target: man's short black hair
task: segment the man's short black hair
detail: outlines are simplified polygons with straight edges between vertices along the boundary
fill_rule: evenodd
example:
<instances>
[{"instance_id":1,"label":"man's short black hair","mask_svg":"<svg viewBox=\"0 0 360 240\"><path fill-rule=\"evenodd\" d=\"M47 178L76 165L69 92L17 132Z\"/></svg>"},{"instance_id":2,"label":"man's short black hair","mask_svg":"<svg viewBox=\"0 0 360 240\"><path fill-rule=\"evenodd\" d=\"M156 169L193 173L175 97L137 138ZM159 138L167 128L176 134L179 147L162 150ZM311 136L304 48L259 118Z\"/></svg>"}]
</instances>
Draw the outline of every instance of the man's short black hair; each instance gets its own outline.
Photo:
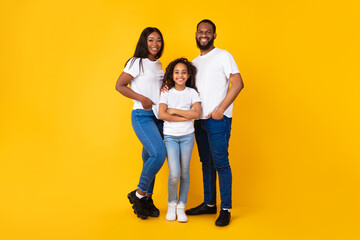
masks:
<instances>
[{"instance_id":1,"label":"man's short black hair","mask_svg":"<svg viewBox=\"0 0 360 240\"><path fill-rule=\"evenodd\" d=\"M216 27L214 23L210 20L209 19L205 19L201 21L197 24L197 31L199 26L201 23L208 23L212 25L214 33L216 33Z\"/></svg>"}]
</instances>

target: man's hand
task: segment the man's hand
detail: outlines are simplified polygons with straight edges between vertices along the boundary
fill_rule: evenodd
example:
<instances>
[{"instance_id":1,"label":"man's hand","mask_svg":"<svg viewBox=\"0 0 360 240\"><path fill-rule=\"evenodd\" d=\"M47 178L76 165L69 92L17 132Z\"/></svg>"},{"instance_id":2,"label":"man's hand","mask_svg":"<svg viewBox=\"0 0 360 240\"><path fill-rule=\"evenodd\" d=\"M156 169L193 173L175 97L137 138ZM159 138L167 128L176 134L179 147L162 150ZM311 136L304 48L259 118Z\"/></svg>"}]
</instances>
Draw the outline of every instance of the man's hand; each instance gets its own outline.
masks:
<instances>
[{"instance_id":1,"label":"man's hand","mask_svg":"<svg viewBox=\"0 0 360 240\"><path fill-rule=\"evenodd\" d=\"M223 117L224 111L220 110L221 109L217 109L215 110L208 115L204 117L207 118L205 119L212 118L216 120L221 120Z\"/></svg>"}]
</instances>

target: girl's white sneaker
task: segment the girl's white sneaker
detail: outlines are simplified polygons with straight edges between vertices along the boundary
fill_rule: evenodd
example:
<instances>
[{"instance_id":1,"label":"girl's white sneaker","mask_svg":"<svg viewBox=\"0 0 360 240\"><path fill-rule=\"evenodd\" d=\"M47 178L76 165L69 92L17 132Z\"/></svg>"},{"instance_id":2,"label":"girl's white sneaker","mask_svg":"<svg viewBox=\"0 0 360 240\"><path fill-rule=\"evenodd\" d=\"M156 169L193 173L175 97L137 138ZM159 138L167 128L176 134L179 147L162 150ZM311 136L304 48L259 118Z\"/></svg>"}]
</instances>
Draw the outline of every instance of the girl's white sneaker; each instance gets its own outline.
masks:
<instances>
[{"instance_id":1,"label":"girl's white sneaker","mask_svg":"<svg viewBox=\"0 0 360 240\"><path fill-rule=\"evenodd\" d=\"M173 201L168 203L168 208L166 216L166 220L171 221L177 220L176 219L176 207L177 205L175 201Z\"/></svg>"},{"instance_id":2,"label":"girl's white sneaker","mask_svg":"<svg viewBox=\"0 0 360 240\"><path fill-rule=\"evenodd\" d=\"M176 210L177 212L177 216L178 222L182 222L184 223L188 221L188 219L184 211L185 207L185 206L181 201L177 206Z\"/></svg>"}]
</instances>

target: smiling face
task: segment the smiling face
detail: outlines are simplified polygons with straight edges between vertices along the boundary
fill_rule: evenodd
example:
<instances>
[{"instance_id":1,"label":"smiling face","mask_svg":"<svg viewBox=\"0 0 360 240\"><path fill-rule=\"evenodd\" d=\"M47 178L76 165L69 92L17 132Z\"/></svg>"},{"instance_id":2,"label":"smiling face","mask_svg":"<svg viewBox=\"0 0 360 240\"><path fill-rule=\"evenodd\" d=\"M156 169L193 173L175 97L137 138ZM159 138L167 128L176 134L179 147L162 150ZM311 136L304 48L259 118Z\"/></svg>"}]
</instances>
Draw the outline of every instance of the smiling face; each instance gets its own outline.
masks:
<instances>
[{"instance_id":1,"label":"smiling face","mask_svg":"<svg viewBox=\"0 0 360 240\"><path fill-rule=\"evenodd\" d=\"M160 50L162 45L162 40L160 34L156 32L152 32L152 33L148 35L147 40L148 54L148 58L151 60L155 60L155 57Z\"/></svg>"},{"instance_id":2,"label":"smiling face","mask_svg":"<svg viewBox=\"0 0 360 240\"><path fill-rule=\"evenodd\" d=\"M206 22L202 22L204 23L199 24L196 34L196 39L197 45L200 49L201 50L207 50L213 47L213 43L215 38L216 38L216 33L214 33L214 30L211 24Z\"/></svg>"},{"instance_id":3,"label":"smiling face","mask_svg":"<svg viewBox=\"0 0 360 240\"><path fill-rule=\"evenodd\" d=\"M175 83L175 88L178 90L184 89L185 87L186 82L190 76L186 65L183 63L179 63L175 65L173 72L173 79Z\"/></svg>"}]
</instances>

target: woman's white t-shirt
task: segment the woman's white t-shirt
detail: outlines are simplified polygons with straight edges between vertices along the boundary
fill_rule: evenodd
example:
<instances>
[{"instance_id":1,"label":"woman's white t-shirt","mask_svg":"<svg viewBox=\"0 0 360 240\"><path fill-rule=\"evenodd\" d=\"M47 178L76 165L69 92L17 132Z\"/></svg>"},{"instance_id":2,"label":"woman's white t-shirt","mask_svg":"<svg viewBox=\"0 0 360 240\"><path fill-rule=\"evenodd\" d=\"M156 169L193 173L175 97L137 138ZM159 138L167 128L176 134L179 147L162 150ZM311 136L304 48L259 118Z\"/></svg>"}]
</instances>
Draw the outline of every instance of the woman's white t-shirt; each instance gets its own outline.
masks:
<instances>
[{"instance_id":1,"label":"woman's white t-shirt","mask_svg":"<svg viewBox=\"0 0 360 240\"><path fill-rule=\"evenodd\" d=\"M124 71L132 76L133 78L130 83L130 87L133 91L146 97L150 99L156 105L153 105L153 111L156 117L158 117L158 106L160 95L160 90L162 83L164 73L161 62L157 60L156 61L152 61L147 58L142 58L142 68L139 67L140 58L137 58L133 61L134 58L131 58L126 65ZM140 101L134 100L134 104L133 109L144 109Z\"/></svg>"},{"instance_id":2,"label":"woman's white t-shirt","mask_svg":"<svg viewBox=\"0 0 360 240\"><path fill-rule=\"evenodd\" d=\"M168 108L173 108L183 110L190 110L192 106L195 102L201 102L199 95L193 88L186 87L183 91L179 91L172 87L168 92L161 93L159 103L166 103ZM163 131L164 135L181 136L189 134L194 132L193 120L188 120L190 121L178 122L164 121Z\"/></svg>"}]
</instances>

